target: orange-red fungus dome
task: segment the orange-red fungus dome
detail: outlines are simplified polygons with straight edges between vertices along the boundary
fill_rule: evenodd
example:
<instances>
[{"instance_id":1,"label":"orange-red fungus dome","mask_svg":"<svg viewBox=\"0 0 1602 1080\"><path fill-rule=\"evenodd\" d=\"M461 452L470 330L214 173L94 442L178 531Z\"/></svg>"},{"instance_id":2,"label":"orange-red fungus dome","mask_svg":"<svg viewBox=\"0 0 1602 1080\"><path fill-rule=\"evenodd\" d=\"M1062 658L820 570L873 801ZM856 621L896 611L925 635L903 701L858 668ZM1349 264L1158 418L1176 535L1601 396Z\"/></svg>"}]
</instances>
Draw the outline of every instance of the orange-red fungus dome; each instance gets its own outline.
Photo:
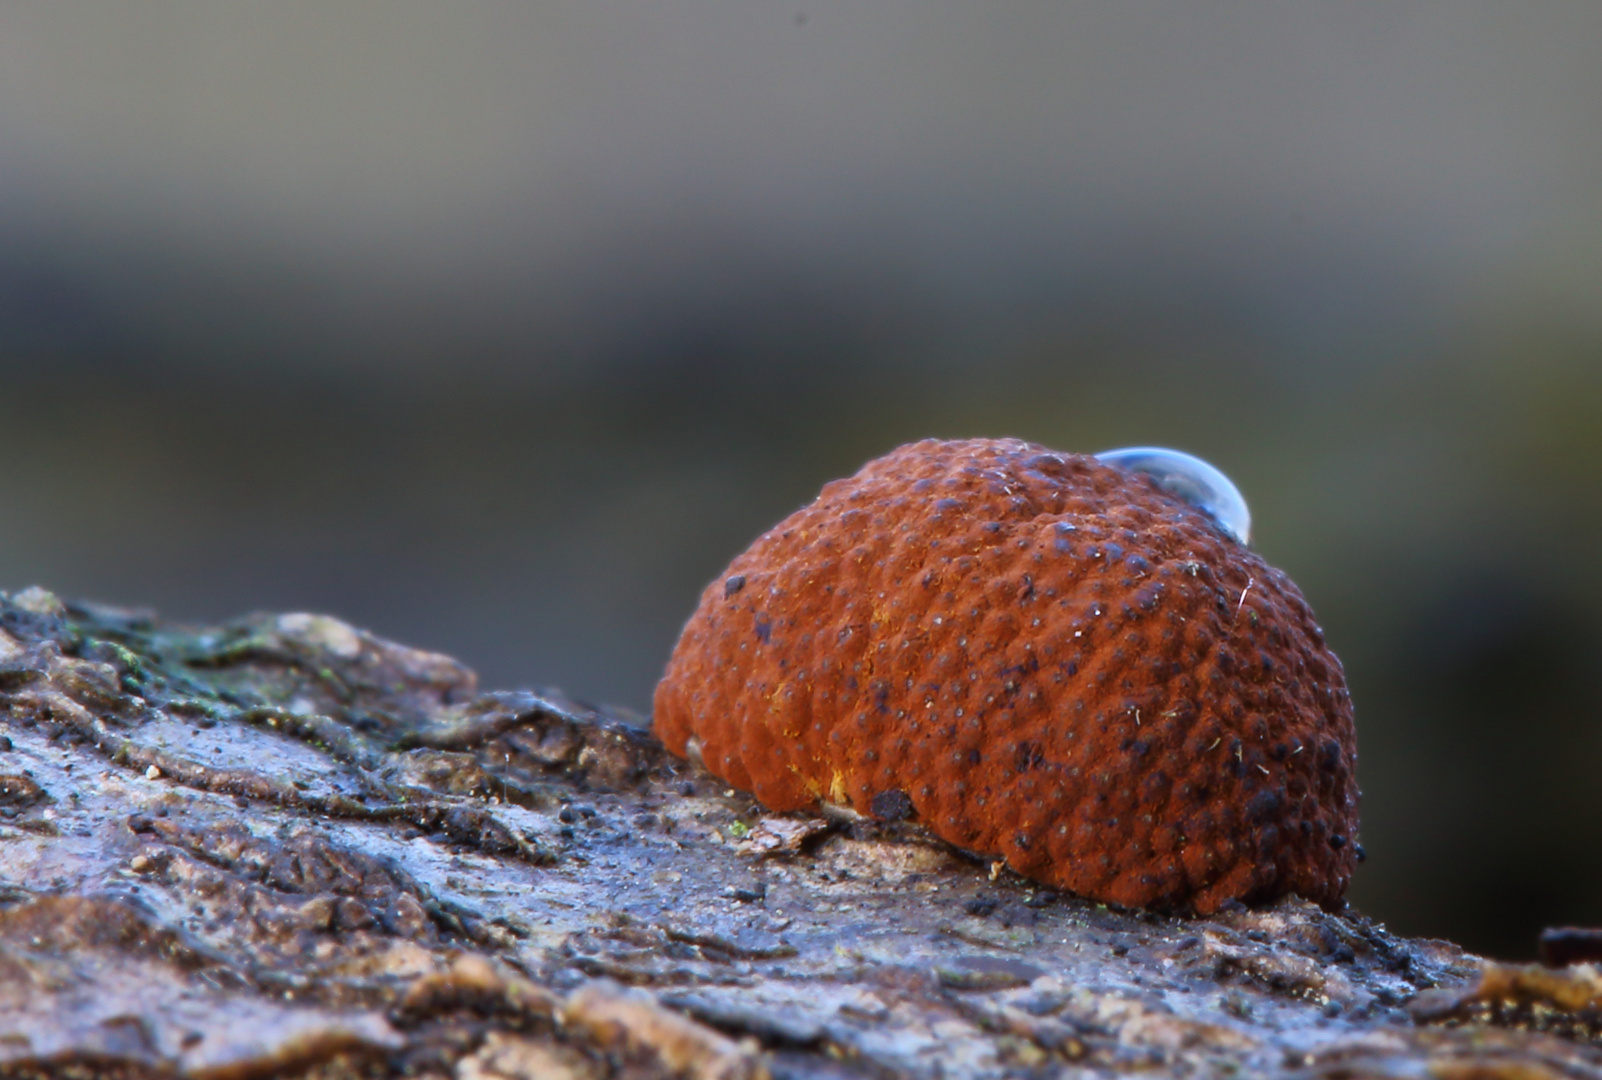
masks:
<instances>
[{"instance_id":1,"label":"orange-red fungus dome","mask_svg":"<svg viewBox=\"0 0 1602 1080\"><path fill-rule=\"evenodd\" d=\"M949 843L1005 861L1023 875L1101 901L1213 911L1228 900L1261 901L1293 892L1330 907L1340 902L1356 859L1355 729L1342 670L1295 585L1205 516L1144 476L1015 440L974 440L905 445L840 481L761 537L704 591L655 693L654 728L670 750L685 756L694 740L708 769L778 811L830 801L880 818L910 813Z\"/></svg>"}]
</instances>

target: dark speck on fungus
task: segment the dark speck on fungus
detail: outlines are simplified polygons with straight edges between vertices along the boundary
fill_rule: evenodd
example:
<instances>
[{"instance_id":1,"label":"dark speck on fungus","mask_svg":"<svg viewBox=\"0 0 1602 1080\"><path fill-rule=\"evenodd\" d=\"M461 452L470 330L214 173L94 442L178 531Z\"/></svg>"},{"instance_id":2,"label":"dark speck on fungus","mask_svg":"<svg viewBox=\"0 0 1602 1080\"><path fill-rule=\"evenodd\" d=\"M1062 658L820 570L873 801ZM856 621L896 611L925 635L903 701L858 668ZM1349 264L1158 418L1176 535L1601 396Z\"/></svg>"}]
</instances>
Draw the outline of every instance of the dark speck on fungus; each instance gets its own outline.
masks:
<instances>
[{"instance_id":1,"label":"dark speck on fungus","mask_svg":"<svg viewBox=\"0 0 1602 1080\"><path fill-rule=\"evenodd\" d=\"M1093 457L1055 452L1019 440L916 442L875 460L760 537L704 592L655 691L654 729L675 754L696 748L711 771L779 812L839 803L885 821L913 817L953 845L1003 860L1021 874L1102 902L1210 911L1293 893L1336 908L1359 858L1353 714L1341 671L1295 584L1245 546L1250 518L1232 483L1196 458L1150 448Z\"/></svg>"}]
</instances>

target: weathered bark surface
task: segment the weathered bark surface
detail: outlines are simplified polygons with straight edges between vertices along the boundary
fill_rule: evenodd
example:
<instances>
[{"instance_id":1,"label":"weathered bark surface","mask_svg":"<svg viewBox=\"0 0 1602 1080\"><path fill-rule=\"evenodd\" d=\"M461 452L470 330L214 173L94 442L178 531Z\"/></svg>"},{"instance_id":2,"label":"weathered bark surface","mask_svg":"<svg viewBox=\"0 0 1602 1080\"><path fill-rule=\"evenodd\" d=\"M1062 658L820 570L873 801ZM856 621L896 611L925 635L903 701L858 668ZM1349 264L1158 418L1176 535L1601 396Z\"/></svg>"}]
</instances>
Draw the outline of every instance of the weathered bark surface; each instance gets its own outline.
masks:
<instances>
[{"instance_id":1,"label":"weathered bark surface","mask_svg":"<svg viewBox=\"0 0 1602 1080\"><path fill-rule=\"evenodd\" d=\"M35 589L0 600L0 1070L12 1076L191 1076L690 1077L1055 1076L1059 1075L1602 1076L1602 1054L1591 1043L1601 993L1589 968L1549 974L1492 966L1447 943L1396 938L1354 913L1336 917L1296 901L1201 921L1119 911L1048 892L928 839L914 827L772 815L661 749L638 720L535 692L483 693L458 662L382 641L328 617L265 615L220 628L172 628L138 613L62 605Z\"/></svg>"}]
</instances>

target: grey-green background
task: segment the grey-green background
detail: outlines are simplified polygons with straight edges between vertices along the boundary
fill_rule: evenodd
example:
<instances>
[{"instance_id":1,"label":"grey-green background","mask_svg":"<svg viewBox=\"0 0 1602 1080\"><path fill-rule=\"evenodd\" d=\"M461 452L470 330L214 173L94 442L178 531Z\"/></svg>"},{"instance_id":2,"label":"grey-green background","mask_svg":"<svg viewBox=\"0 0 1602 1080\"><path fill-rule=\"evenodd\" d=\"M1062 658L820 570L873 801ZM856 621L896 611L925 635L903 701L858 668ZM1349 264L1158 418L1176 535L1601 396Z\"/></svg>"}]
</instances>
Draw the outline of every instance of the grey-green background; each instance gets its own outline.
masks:
<instances>
[{"instance_id":1,"label":"grey-green background","mask_svg":"<svg viewBox=\"0 0 1602 1080\"><path fill-rule=\"evenodd\" d=\"M1199 452L1236 478L1255 510L1258 549L1302 584L1347 668L1359 715L1366 863L1351 898L1401 932L1446 935L1505 956L1528 956L1541 925L1602 921L1602 39L1602 5L1563 3L943 3L933 0L219 4L158 1L136 5L0 5L0 589L30 584L202 621L259 609L317 609L468 660L491 686L549 685L640 709L701 584L758 532L863 460L917 436L1018 435L1077 452L1156 442Z\"/></svg>"}]
</instances>

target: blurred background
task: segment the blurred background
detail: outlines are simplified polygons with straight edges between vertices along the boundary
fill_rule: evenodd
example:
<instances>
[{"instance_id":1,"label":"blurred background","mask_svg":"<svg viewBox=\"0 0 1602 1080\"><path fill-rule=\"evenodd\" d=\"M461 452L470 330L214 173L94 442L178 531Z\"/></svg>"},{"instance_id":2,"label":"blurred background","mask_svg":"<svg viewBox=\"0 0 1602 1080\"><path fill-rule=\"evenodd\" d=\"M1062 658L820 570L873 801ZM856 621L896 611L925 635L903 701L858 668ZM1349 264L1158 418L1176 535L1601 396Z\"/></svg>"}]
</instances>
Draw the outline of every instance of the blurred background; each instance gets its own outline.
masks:
<instances>
[{"instance_id":1,"label":"blurred background","mask_svg":"<svg viewBox=\"0 0 1602 1080\"><path fill-rule=\"evenodd\" d=\"M461 656L493 687L547 685L640 710L702 585L756 534L866 459L919 436L1017 435L1076 452L1151 442L1196 451L1231 474L1253 505L1258 550L1300 582L1346 665L1358 712L1366 863L1351 899L1399 932L1447 936L1500 956L1529 957L1540 926L1602 923L1602 122L1602 5L1537 2L1056 4L722 0L224 5L156 0L123 8L13 2L0 7L0 589L31 585L200 622L262 609L330 611L389 637Z\"/></svg>"}]
</instances>

